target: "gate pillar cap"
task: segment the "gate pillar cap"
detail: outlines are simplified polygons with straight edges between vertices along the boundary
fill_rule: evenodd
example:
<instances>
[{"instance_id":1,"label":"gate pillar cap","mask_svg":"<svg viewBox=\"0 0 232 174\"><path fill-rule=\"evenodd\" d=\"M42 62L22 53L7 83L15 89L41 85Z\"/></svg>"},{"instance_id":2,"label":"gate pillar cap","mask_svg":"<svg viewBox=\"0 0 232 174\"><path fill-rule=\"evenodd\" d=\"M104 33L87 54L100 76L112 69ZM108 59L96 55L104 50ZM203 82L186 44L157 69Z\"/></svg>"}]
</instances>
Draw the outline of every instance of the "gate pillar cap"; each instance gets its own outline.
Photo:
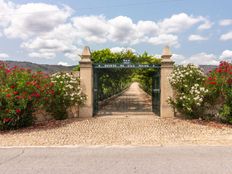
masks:
<instances>
[{"instance_id":1,"label":"gate pillar cap","mask_svg":"<svg viewBox=\"0 0 232 174\"><path fill-rule=\"evenodd\" d=\"M169 47L170 46L165 46L167 47L164 47L162 54L162 56L160 57L165 58L170 58L172 55L171 51Z\"/></svg>"},{"instance_id":2,"label":"gate pillar cap","mask_svg":"<svg viewBox=\"0 0 232 174\"><path fill-rule=\"evenodd\" d=\"M87 46L85 46L82 53L81 58L84 59L90 59L91 55L90 48Z\"/></svg>"}]
</instances>

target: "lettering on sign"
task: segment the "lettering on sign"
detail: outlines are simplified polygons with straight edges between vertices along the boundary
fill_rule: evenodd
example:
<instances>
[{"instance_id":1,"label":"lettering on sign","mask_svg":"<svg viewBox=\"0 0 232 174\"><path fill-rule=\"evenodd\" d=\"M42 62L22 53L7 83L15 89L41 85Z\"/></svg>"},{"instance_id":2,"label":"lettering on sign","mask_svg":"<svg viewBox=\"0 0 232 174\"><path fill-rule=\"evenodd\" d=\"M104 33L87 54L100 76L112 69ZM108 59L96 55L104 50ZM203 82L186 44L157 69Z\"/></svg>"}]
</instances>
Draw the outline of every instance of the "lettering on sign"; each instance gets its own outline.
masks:
<instances>
[{"instance_id":1,"label":"lettering on sign","mask_svg":"<svg viewBox=\"0 0 232 174\"><path fill-rule=\"evenodd\" d=\"M160 68L160 65L154 64L94 64L94 68L99 68L97 69L106 68Z\"/></svg>"}]
</instances>

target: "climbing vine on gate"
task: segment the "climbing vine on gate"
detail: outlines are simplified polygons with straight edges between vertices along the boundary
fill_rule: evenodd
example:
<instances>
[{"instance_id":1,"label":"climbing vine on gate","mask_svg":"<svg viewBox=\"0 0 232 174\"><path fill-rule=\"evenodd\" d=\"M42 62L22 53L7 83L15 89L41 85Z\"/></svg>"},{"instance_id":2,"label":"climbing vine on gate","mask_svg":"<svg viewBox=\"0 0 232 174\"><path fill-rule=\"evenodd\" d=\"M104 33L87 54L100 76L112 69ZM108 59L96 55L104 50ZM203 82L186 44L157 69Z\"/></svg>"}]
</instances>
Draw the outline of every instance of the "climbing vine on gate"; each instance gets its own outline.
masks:
<instances>
[{"instance_id":1,"label":"climbing vine on gate","mask_svg":"<svg viewBox=\"0 0 232 174\"><path fill-rule=\"evenodd\" d=\"M147 93L151 94L152 84L152 78L151 78L157 70L157 69L152 68L150 69L105 69L97 70L98 76L99 77L98 82L99 96L99 100L103 100L110 97L111 96L118 93L128 87L131 82L135 81L139 82L141 86ZM155 64L159 65L161 60L149 55L146 52L140 55L138 55L129 50L120 52L114 53L109 49L104 49L102 50L98 50L93 52L92 55L92 60L94 64L121 64L126 63L123 61L127 60L132 64Z\"/></svg>"}]
</instances>

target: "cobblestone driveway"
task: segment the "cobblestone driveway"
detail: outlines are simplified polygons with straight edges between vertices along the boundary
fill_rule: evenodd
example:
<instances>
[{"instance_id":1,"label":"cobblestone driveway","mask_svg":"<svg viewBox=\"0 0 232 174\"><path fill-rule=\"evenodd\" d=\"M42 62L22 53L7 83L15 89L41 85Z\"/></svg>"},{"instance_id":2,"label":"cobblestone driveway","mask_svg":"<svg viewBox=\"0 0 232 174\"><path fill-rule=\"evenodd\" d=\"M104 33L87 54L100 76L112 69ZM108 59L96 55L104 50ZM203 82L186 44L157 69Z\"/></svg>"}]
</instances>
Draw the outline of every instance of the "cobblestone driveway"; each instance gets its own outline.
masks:
<instances>
[{"instance_id":1,"label":"cobblestone driveway","mask_svg":"<svg viewBox=\"0 0 232 174\"><path fill-rule=\"evenodd\" d=\"M159 117L143 116L132 117L120 116L113 116L111 117L100 117L82 120L78 119L68 120L60 122L55 126L48 125L31 129L26 129L4 133L0 133L0 146L43 146L78 145L156 145L192 145L196 144L205 145L232 145L232 128L226 127L225 126L217 127L197 124L178 119L160 119Z\"/></svg>"},{"instance_id":2,"label":"cobblestone driveway","mask_svg":"<svg viewBox=\"0 0 232 174\"><path fill-rule=\"evenodd\" d=\"M162 119L152 114L151 109L150 99L138 86L135 82L126 92L101 110L102 113L108 115L86 119L73 119L62 121L49 122L43 125L25 129L4 133L0 133L0 146L49 146L72 145L156 145L205 145L232 145L232 128L230 127L219 124L211 125L203 125L189 121L177 119ZM127 98L129 97L131 101L129 103L126 112L128 114L122 114L125 109L124 107Z\"/></svg>"}]
</instances>

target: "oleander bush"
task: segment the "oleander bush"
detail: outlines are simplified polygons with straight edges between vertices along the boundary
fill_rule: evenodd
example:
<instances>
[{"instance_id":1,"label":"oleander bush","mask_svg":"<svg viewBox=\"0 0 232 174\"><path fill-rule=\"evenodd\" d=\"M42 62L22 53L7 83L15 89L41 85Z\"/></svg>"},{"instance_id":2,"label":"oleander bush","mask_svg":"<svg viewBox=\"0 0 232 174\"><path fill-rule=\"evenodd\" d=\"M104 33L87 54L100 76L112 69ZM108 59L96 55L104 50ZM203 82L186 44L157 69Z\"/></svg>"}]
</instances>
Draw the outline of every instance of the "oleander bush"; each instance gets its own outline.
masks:
<instances>
[{"instance_id":1,"label":"oleander bush","mask_svg":"<svg viewBox=\"0 0 232 174\"><path fill-rule=\"evenodd\" d=\"M43 101L46 97L46 89L54 85L50 81L49 77L41 72L32 73L30 70L17 67L9 68L5 63L0 63L0 129L13 129L28 126L33 124L33 118L32 114L36 108L40 107L43 103Z\"/></svg>"},{"instance_id":2,"label":"oleander bush","mask_svg":"<svg viewBox=\"0 0 232 174\"><path fill-rule=\"evenodd\" d=\"M86 95L82 92L82 90L80 87L80 79L74 75L70 73L58 72L60 73L56 73L51 76L51 80L54 85L50 90L48 94L48 99L46 105L46 110L52 114L54 118L60 120L65 119L68 117L67 108L74 105L83 105L86 99Z\"/></svg>"},{"instance_id":3,"label":"oleander bush","mask_svg":"<svg viewBox=\"0 0 232 174\"><path fill-rule=\"evenodd\" d=\"M172 105L173 108L184 115L189 118L209 118L206 111L208 109L212 109L219 108L213 115L209 115L214 119L219 118L223 122L232 124L232 64L227 62L222 61L217 68L209 72L208 74L204 74L199 68L191 64L187 65L180 65L175 67L172 73L169 78L170 83L175 92L174 98L169 98L168 102Z\"/></svg>"},{"instance_id":4,"label":"oleander bush","mask_svg":"<svg viewBox=\"0 0 232 174\"><path fill-rule=\"evenodd\" d=\"M32 125L34 122L33 112L39 109L45 109L51 113L55 119L63 119L67 118L67 111L68 107L75 105L80 105L84 103L86 98L82 91L80 87L80 83L79 78L67 73L59 73L52 76L51 77L41 72L32 72L31 70L18 67L9 68L6 64L0 62L0 130L15 129Z\"/></svg>"},{"instance_id":5,"label":"oleander bush","mask_svg":"<svg viewBox=\"0 0 232 174\"><path fill-rule=\"evenodd\" d=\"M205 80L206 78L203 72L197 67L194 65L190 64L188 65L181 65L174 67L174 72L170 75L169 79L170 83L173 88L175 92L175 96L173 98L169 98L169 103L176 109L181 113L191 118L197 118L203 113L205 100L208 93L208 89L205 88Z\"/></svg>"},{"instance_id":6,"label":"oleander bush","mask_svg":"<svg viewBox=\"0 0 232 174\"><path fill-rule=\"evenodd\" d=\"M232 125L232 64L227 62L221 62L219 66L214 70L209 73L207 78L206 83L208 87L211 92L211 97L209 98L215 102L219 101L221 102L221 106L217 114L220 119L224 122L231 123Z\"/></svg>"}]
</instances>

